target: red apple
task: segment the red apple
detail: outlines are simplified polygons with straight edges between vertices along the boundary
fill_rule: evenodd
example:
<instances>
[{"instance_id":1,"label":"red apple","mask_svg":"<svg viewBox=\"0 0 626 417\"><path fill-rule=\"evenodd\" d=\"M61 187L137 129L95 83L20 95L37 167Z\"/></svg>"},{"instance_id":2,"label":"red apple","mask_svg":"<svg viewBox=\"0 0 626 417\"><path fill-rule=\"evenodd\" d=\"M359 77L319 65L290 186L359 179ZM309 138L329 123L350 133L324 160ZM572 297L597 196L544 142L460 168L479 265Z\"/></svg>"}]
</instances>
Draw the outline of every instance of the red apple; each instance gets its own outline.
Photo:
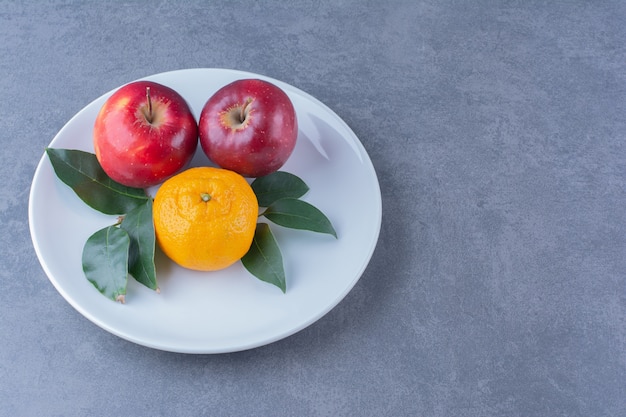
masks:
<instances>
[{"instance_id":1,"label":"red apple","mask_svg":"<svg viewBox=\"0 0 626 417\"><path fill-rule=\"evenodd\" d=\"M233 82L223 87L210 97L204 106L199 119L199 135L201 147L210 160L219 166L236 172L246 177L259 177L272 173L282 167L292 153L296 143L298 127L294 106L285 92L272 83L257 79L241 79Z\"/></svg>"},{"instance_id":2,"label":"red apple","mask_svg":"<svg viewBox=\"0 0 626 417\"><path fill-rule=\"evenodd\" d=\"M187 165L193 156L198 144L198 126L188 105L181 95L169 87L151 81L137 81L121 87L105 102L96 119L93 134L95 154L103 169L112 179L122 184L133 187L144 188L158 184L178 172Z\"/></svg>"}]
</instances>

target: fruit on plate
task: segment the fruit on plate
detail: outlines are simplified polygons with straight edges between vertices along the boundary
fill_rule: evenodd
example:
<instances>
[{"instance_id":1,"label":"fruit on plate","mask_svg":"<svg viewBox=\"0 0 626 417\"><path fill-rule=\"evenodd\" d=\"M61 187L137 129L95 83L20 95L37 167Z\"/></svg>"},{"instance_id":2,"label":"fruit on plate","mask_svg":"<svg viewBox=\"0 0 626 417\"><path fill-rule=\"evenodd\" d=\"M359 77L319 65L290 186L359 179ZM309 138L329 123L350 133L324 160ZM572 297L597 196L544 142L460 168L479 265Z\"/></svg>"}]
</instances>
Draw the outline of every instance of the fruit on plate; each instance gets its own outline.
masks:
<instances>
[{"instance_id":1,"label":"fruit on plate","mask_svg":"<svg viewBox=\"0 0 626 417\"><path fill-rule=\"evenodd\" d=\"M255 232L259 209L257 199L251 187L244 177L232 171L213 167L197 167L187 169L165 181L156 192L153 205L153 216L156 238L161 250L172 260L181 266L190 269L204 271L212 271L226 268L242 258L250 248Z\"/></svg>"},{"instance_id":2,"label":"fruit on plate","mask_svg":"<svg viewBox=\"0 0 626 417\"><path fill-rule=\"evenodd\" d=\"M178 172L186 166L194 155L198 142L198 126L189 106L181 95L171 88L151 81L137 81L122 86L106 100L96 118L93 135L95 154L104 171L114 180L126 186L144 188L158 184Z\"/></svg>"},{"instance_id":3,"label":"fruit on plate","mask_svg":"<svg viewBox=\"0 0 626 417\"><path fill-rule=\"evenodd\" d=\"M208 99L201 112L199 120L199 135L201 147L209 159L220 167L234 171L246 177L258 177L267 175L280 169L292 153L296 143L298 128L297 118L293 104L285 92L277 86L267 81L256 79L241 79L224 86Z\"/></svg>"}]
</instances>

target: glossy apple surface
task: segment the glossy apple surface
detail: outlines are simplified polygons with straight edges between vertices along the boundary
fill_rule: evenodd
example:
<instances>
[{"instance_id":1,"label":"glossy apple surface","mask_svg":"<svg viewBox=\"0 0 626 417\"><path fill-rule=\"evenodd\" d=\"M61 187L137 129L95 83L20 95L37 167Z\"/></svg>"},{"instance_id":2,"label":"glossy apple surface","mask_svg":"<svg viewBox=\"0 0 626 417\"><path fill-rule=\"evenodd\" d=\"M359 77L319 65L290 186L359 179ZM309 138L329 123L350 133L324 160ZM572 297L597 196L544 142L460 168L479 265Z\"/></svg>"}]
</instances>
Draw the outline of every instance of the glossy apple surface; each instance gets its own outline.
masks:
<instances>
[{"instance_id":1,"label":"glossy apple surface","mask_svg":"<svg viewBox=\"0 0 626 417\"><path fill-rule=\"evenodd\" d=\"M223 87L210 97L202 109L199 121L199 135L201 147L209 159L219 166L237 172L246 177L258 177L267 175L281 168L292 153L296 143L298 128L296 113L293 104L285 92L274 84L258 79L245 79L235 81Z\"/></svg>"},{"instance_id":2,"label":"glossy apple surface","mask_svg":"<svg viewBox=\"0 0 626 417\"><path fill-rule=\"evenodd\" d=\"M137 81L121 87L106 101L96 118L93 135L95 154L103 169L112 179L122 184L133 187L144 188L158 184L183 169L189 162L193 156L198 144L198 126L188 105L181 95L171 88L154 82L144 81Z\"/></svg>"}]
</instances>

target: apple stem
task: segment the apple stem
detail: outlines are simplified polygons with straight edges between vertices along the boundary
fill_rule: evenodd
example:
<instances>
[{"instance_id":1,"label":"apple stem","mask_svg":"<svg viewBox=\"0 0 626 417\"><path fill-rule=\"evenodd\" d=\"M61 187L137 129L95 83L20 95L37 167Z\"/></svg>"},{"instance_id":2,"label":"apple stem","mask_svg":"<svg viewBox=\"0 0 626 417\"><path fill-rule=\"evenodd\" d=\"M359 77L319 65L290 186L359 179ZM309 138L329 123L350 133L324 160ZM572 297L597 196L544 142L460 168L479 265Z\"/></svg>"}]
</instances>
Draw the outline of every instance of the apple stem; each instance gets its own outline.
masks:
<instances>
[{"instance_id":1,"label":"apple stem","mask_svg":"<svg viewBox=\"0 0 626 417\"><path fill-rule=\"evenodd\" d=\"M150 88L148 85L146 88L146 97L148 106L148 110L147 121L150 123L152 123L153 119L152 109L152 105L150 93Z\"/></svg>"},{"instance_id":2,"label":"apple stem","mask_svg":"<svg viewBox=\"0 0 626 417\"><path fill-rule=\"evenodd\" d=\"M249 97L241 108L240 115L239 114L240 122L241 123L242 123L246 120L247 114L247 110L250 104L253 100Z\"/></svg>"}]
</instances>

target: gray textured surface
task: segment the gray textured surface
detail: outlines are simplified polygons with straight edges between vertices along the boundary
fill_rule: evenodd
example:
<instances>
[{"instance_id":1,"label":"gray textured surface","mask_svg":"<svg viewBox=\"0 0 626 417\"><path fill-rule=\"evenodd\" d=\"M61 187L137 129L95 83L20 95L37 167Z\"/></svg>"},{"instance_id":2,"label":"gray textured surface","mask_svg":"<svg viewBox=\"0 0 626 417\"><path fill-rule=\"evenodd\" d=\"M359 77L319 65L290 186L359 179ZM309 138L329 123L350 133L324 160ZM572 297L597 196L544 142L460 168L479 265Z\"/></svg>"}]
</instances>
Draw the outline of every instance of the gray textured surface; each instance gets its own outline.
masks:
<instances>
[{"instance_id":1,"label":"gray textured surface","mask_svg":"<svg viewBox=\"0 0 626 417\"><path fill-rule=\"evenodd\" d=\"M175 7L169 2L0 2L0 225L0 280L3 296L0 305L0 415L5 416L280 416L626 416L626 125L626 3L621 1L585 2L504 1L308 2L186 2ZM380 241L369 268L345 300L320 321L288 339L254 350L227 355L195 356L156 351L121 340L88 322L57 293L38 264L29 235L27 212L29 184L44 147L75 113L99 95L125 82L154 73L190 67L235 68L264 74L300 87L329 105L352 127L369 152L380 178L384 210Z\"/></svg>"}]
</instances>

